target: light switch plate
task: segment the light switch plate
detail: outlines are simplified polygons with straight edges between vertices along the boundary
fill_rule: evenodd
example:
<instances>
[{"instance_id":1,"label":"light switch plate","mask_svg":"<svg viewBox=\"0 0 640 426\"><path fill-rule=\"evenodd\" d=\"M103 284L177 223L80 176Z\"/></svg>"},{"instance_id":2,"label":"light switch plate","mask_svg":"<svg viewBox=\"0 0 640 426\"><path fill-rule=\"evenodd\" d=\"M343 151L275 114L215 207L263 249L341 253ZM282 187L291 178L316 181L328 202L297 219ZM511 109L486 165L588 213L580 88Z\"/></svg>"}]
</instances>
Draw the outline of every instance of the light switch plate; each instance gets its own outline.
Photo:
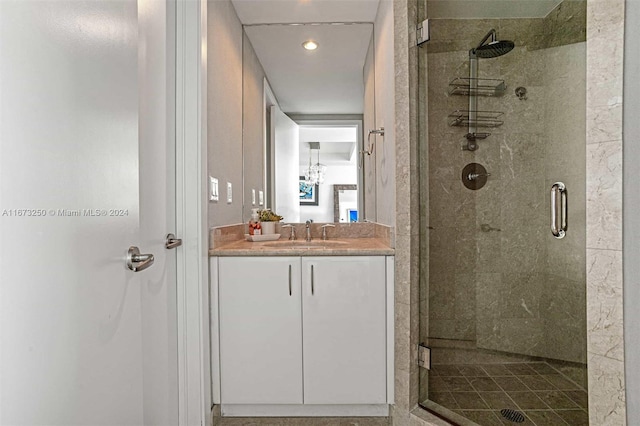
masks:
<instances>
[{"instance_id":1,"label":"light switch plate","mask_svg":"<svg viewBox=\"0 0 640 426\"><path fill-rule=\"evenodd\" d=\"M256 193L255 189L252 189L251 192L252 205L255 206L256 202Z\"/></svg>"},{"instance_id":2,"label":"light switch plate","mask_svg":"<svg viewBox=\"0 0 640 426\"><path fill-rule=\"evenodd\" d=\"M264 193L261 189L259 192L259 204L260 206L264 205Z\"/></svg>"},{"instance_id":3,"label":"light switch plate","mask_svg":"<svg viewBox=\"0 0 640 426\"><path fill-rule=\"evenodd\" d=\"M232 195L232 183L228 182L227 183L227 203L232 203L233 198Z\"/></svg>"},{"instance_id":4,"label":"light switch plate","mask_svg":"<svg viewBox=\"0 0 640 426\"><path fill-rule=\"evenodd\" d=\"M218 179L215 178L210 176L209 179L210 186L209 191L209 200L212 201L218 201L219 199L219 190Z\"/></svg>"}]
</instances>

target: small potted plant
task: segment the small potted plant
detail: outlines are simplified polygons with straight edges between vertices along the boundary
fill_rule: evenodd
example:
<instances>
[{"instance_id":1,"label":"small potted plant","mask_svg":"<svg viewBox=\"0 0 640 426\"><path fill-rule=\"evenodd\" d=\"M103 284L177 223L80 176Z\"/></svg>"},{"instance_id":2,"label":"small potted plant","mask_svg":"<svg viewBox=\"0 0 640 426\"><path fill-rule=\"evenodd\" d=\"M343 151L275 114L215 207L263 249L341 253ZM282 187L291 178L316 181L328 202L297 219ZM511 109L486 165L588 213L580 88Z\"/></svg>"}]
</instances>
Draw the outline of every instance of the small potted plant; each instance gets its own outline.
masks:
<instances>
[{"instance_id":1,"label":"small potted plant","mask_svg":"<svg viewBox=\"0 0 640 426\"><path fill-rule=\"evenodd\" d=\"M275 226L277 222L282 221L283 217L273 212L269 209L258 210L259 221L260 219L262 230L262 234L275 234Z\"/></svg>"}]
</instances>

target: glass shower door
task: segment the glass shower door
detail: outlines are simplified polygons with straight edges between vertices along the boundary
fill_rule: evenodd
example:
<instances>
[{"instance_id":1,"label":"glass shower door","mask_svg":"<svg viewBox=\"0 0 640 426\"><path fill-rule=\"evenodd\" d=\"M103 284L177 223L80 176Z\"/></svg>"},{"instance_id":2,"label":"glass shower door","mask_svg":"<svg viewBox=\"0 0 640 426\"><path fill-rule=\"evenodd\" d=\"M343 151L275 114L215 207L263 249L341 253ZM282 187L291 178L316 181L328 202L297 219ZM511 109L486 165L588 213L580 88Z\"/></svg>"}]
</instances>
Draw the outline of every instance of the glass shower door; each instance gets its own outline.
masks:
<instances>
[{"instance_id":1,"label":"glass shower door","mask_svg":"<svg viewBox=\"0 0 640 426\"><path fill-rule=\"evenodd\" d=\"M521 19L431 19L431 40L419 48L422 126L421 152L422 222L426 224L421 243L421 343L431 349L432 369L420 369L420 405L462 424L491 425L520 420L535 424L588 424L586 384L585 160L586 1L564 1L544 17ZM556 182L564 183L566 199L556 193L558 216L566 205L566 236L556 239L551 230L552 187ZM498 55L481 51L496 38L514 41L514 48Z\"/></svg>"}]
</instances>

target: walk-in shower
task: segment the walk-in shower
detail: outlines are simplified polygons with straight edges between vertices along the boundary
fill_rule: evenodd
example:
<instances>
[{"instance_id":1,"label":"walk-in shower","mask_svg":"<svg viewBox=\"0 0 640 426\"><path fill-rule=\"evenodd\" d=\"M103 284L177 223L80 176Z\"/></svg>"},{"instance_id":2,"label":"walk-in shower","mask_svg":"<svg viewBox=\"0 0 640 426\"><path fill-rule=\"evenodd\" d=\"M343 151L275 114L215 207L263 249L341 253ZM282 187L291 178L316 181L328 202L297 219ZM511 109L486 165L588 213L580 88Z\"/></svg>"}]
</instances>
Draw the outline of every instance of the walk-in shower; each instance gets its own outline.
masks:
<instances>
[{"instance_id":1,"label":"walk-in shower","mask_svg":"<svg viewBox=\"0 0 640 426\"><path fill-rule=\"evenodd\" d=\"M420 343L430 355L431 365L420 369L420 406L462 425L501 425L521 421L534 425L588 425L586 382L586 222L585 207L586 133L586 1L565 1L539 18L497 19L430 19L431 39L419 48L420 160L421 211L420 282ZM563 182L566 190L552 206L551 189L556 182ZM550 231L562 229L566 220L570 224L561 240Z\"/></svg>"}]
</instances>

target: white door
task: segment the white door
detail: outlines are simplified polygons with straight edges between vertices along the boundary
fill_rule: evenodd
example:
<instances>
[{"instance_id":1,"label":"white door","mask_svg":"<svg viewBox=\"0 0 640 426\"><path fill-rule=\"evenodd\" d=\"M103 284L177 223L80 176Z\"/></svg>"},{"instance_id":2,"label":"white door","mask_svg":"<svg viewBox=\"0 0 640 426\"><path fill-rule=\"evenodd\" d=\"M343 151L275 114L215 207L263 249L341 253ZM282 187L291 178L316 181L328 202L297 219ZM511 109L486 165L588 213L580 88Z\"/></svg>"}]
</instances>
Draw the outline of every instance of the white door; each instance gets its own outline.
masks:
<instances>
[{"instance_id":1,"label":"white door","mask_svg":"<svg viewBox=\"0 0 640 426\"><path fill-rule=\"evenodd\" d=\"M300 280L300 259L296 257L220 257L219 262L219 308L220 328L221 404L299 404L303 403L302 386L302 338Z\"/></svg>"},{"instance_id":2,"label":"white door","mask_svg":"<svg viewBox=\"0 0 640 426\"><path fill-rule=\"evenodd\" d=\"M302 261L304 392L304 404L386 404L386 321L385 258L381 256L373 257L346 256L342 257L303 257Z\"/></svg>"},{"instance_id":3,"label":"white door","mask_svg":"<svg viewBox=\"0 0 640 426\"><path fill-rule=\"evenodd\" d=\"M273 210L283 217L285 221L295 223L300 221L299 188L298 182L300 166L299 151L299 126L276 106L271 106L271 122L274 163L272 167L275 183L273 194L274 199Z\"/></svg>"},{"instance_id":4,"label":"white door","mask_svg":"<svg viewBox=\"0 0 640 426\"><path fill-rule=\"evenodd\" d=\"M144 157L151 146L144 142L154 118L138 123L140 107L144 118L147 111L137 96L149 89L138 84L138 77L146 78L144 63L138 70L138 38L149 29L137 22L149 11L132 0L102 1L5 1L0 2L0 230L1 234L0 281L1 362L0 367L0 423L16 425L104 424L109 425L172 424L178 404L170 387L177 368L172 358L172 300L173 266L164 264L158 242L145 238L150 229L141 232L140 222L148 217L149 208L168 221L165 196L140 200L140 190L148 180L139 178L140 165L138 149ZM156 264L136 274L124 266L128 246L139 246L142 252L156 254ZM158 139L152 149L167 150L167 140ZM156 416L152 412L157 397L165 402ZM165 181L159 183L155 190L168 195ZM147 168L167 169L165 164L146 163ZM155 395L144 393L153 386L160 387ZM149 377L151 368L160 378Z\"/></svg>"}]
</instances>

